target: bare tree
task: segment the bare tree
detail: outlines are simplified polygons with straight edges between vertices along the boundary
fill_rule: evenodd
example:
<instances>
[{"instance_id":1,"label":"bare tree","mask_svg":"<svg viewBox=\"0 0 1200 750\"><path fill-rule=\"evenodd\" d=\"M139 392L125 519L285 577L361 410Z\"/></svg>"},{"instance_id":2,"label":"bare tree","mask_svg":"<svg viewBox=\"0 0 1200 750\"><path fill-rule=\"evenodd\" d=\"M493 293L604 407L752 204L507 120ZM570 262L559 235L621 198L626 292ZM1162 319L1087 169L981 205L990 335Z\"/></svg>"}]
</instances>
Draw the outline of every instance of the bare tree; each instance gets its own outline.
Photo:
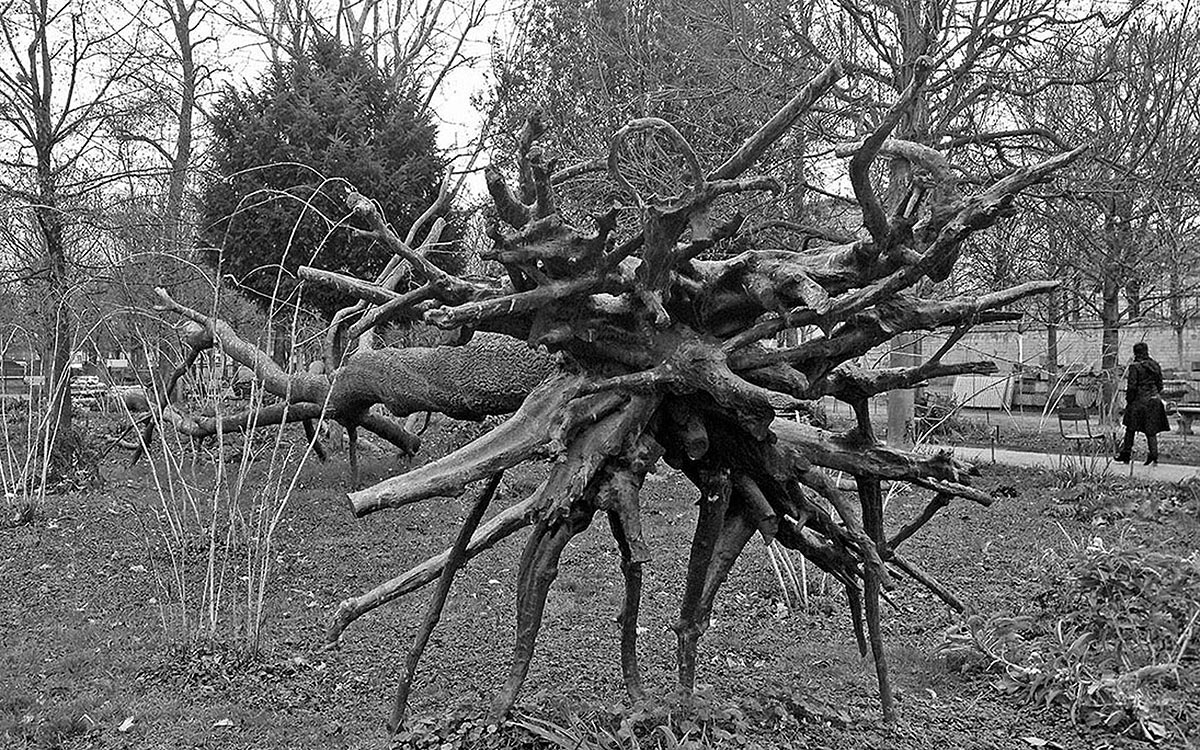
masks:
<instances>
[{"instance_id":1,"label":"bare tree","mask_svg":"<svg viewBox=\"0 0 1200 750\"><path fill-rule=\"evenodd\" d=\"M153 98L144 110L144 118L118 135L150 148L154 158L161 160L167 176L167 186L162 215L166 248L171 252L177 252L191 243L193 232L187 217L187 195L194 178L192 167L196 151L195 138L200 101L211 81L215 67L203 59L203 47L213 47L212 10L203 0L152 0L138 21L155 43L140 50L136 75L146 93Z\"/></svg>"},{"instance_id":2,"label":"bare tree","mask_svg":"<svg viewBox=\"0 0 1200 750\"><path fill-rule=\"evenodd\" d=\"M93 7L75 2L53 3L49 0L10 1L0 14L4 61L0 66L0 122L6 178L0 190L19 201L35 217L39 255L28 279L40 289L43 322L47 329L44 348L49 435L59 444L70 434L71 407L69 383L69 366L74 342L70 304L72 285L72 242L80 238L70 218L78 198L122 177L97 171L106 160L104 138L106 124L124 104L130 77L130 54L113 54L113 40L120 31L105 23Z\"/></svg>"},{"instance_id":3,"label":"bare tree","mask_svg":"<svg viewBox=\"0 0 1200 750\"><path fill-rule=\"evenodd\" d=\"M501 9L489 7L489 0L401 0L394 2L379 0L290 0L264 3L260 0L227 0L223 14L231 25L265 41L269 60L274 63L299 56L310 44L315 34L337 39L348 47L366 54L406 95L423 102L422 110L427 109L448 77L457 69L475 62L468 43ZM492 0L493 7L502 4Z\"/></svg>"},{"instance_id":4,"label":"bare tree","mask_svg":"<svg viewBox=\"0 0 1200 750\"><path fill-rule=\"evenodd\" d=\"M1046 61L1085 44L1113 38L1136 9L1136 3L1109 18L1091 9L1073 9L1050 0L985 1L931 3L895 0L879 4L842 0L819 4L824 13L801 15L793 26L797 41L819 56L847 55L849 70L859 73L846 98L872 113L880 110L921 76L928 75L912 108L896 125L896 137L940 152L957 165L960 182L992 179L999 172L1016 167L1031 155L1051 153L1088 140L1075 132L1064 138L1051 120L1017 124L1012 115L1014 109L1070 88L1094 82L1104 74L1108 62L1100 58L1069 72L1046 66ZM919 165L895 152L887 165L888 183L882 202L892 212L922 180ZM894 390L888 396L888 441L903 442L912 418L912 391ZM892 365L905 366L920 360L920 339L902 336L893 348ZM924 55L935 61L926 75L918 64Z\"/></svg>"},{"instance_id":5,"label":"bare tree","mask_svg":"<svg viewBox=\"0 0 1200 750\"><path fill-rule=\"evenodd\" d=\"M1176 235L1184 226L1179 209L1195 201L1200 181L1200 91L1195 84L1200 72L1200 27L1184 12L1148 17L1131 25L1127 34L1092 52L1077 51L1060 62L1062 75L1072 75L1081 68L1095 68L1097 55L1106 58L1109 70L1102 79L1027 103L1024 113L1029 120L1054 122L1065 138L1095 144L1091 157L1074 168L1063 188L1072 208L1047 213L1071 249L1059 258L1081 282L1079 302L1096 314L1102 326L1100 366L1108 374L1103 401L1111 405L1115 395L1121 325L1151 313L1156 306L1168 307L1177 296L1171 288L1170 256L1179 257Z\"/></svg>"},{"instance_id":6,"label":"bare tree","mask_svg":"<svg viewBox=\"0 0 1200 750\"><path fill-rule=\"evenodd\" d=\"M1193 196L1189 202L1178 200L1163 209L1159 235L1164 251L1159 271L1165 277L1166 309L1163 316L1174 330L1176 349L1176 366L1181 370L1196 369L1191 362L1185 361L1184 335L1188 327L1196 325L1200 318L1200 296L1194 284L1200 279L1200 207Z\"/></svg>"},{"instance_id":7,"label":"bare tree","mask_svg":"<svg viewBox=\"0 0 1200 750\"><path fill-rule=\"evenodd\" d=\"M196 266L197 215L195 193L199 185L203 104L224 66L218 59L218 39L224 23L207 0L148 0L121 38L133 60L131 75L136 85L137 107L129 107L109 125L122 162L145 177L127 182L125 199L112 218L129 253L115 262L108 280L113 292L103 300L136 310L154 305L153 287L164 285L190 303L200 304L214 292ZM153 372L160 373L173 357L170 341L174 333L139 318L136 335L122 323L118 323L125 345L158 352L159 365Z\"/></svg>"}]
</instances>

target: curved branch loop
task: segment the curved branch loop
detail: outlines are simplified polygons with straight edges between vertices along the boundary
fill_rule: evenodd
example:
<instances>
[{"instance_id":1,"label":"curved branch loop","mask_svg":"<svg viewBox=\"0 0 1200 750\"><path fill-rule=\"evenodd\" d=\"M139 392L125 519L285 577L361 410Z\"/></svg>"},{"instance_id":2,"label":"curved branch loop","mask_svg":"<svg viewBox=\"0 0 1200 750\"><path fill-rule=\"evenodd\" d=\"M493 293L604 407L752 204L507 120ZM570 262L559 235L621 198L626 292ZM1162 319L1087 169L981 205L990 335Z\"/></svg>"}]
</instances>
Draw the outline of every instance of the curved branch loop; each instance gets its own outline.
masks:
<instances>
[{"instance_id":1,"label":"curved branch loop","mask_svg":"<svg viewBox=\"0 0 1200 750\"><path fill-rule=\"evenodd\" d=\"M681 210L690 204L695 196L704 194L706 180L695 151L685 137L671 124L664 120L654 117L634 119L619 130L611 139L607 162L609 172L614 181L624 190L635 197L641 207L653 203L660 204L656 199L644 199L620 171L620 148L632 134L645 131L662 131L683 156L689 173L691 185L683 194L663 202L656 207L665 213Z\"/></svg>"}]
</instances>

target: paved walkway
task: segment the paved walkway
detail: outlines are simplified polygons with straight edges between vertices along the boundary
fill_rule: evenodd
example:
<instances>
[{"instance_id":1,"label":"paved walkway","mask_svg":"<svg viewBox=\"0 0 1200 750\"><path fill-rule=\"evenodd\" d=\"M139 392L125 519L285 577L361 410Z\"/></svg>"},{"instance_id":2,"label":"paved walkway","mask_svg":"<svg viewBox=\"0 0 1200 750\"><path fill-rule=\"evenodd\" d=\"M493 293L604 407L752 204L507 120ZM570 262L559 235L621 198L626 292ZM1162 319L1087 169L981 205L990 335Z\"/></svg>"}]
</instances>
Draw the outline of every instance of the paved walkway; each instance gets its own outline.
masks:
<instances>
[{"instance_id":1,"label":"paved walkway","mask_svg":"<svg viewBox=\"0 0 1200 750\"><path fill-rule=\"evenodd\" d=\"M1073 454L1051 454L1010 450L961 446L945 446L926 444L919 450L932 452L942 448L952 449L956 456L973 463L989 463L993 462L1009 465L1036 468L1058 469L1082 461L1086 467L1098 472L1168 483L1180 482L1190 478L1200 479L1200 467L1161 463L1156 466L1145 466L1141 463L1144 459L1144 453L1128 465L1105 460L1104 455L1094 459L1085 456L1081 459Z\"/></svg>"}]
</instances>

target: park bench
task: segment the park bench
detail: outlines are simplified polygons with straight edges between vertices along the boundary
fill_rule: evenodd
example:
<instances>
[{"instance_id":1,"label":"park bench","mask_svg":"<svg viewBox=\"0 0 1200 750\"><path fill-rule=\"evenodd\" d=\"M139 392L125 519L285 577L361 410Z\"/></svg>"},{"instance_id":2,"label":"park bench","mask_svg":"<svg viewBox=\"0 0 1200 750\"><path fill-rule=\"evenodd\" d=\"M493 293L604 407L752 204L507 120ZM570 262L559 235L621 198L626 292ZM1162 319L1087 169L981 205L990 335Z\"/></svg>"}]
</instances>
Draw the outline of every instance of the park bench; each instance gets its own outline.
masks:
<instances>
[{"instance_id":1,"label":"park bench","mask_svg":"<svg viewBox=\"0 0 1200 750\"><path fill-rule=\"evenodd\" d=\"M1091 445L1097 448L1104 448L1108 439L1107 434L1101 431L1093 431L1091 419L1086 409L1074 407L1063 407L1058 410L1060 433L1063 439L1074 444L1077 453L1082 454L1085 445Z\"/></svg>"}]
</instances>

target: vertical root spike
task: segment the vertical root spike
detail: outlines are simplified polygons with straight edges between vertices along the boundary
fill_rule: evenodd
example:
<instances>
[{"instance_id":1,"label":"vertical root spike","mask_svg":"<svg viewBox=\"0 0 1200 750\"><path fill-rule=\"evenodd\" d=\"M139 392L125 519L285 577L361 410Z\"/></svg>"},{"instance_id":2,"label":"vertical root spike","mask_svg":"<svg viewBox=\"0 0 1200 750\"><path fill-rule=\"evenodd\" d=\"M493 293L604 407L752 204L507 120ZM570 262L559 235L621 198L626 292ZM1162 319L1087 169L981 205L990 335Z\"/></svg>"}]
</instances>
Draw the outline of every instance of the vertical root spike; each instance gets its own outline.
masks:
<instances>
[{"instance_id":1,"label":"vertical root spike","mask_svg":"<svg viewBox=\"0 0 1200 750\"><path fill-rule=\"evenodd\" d=\"M534 604L535 612L530 611L530 599L537 599L536 590L540 578L557 576L557 566L547 569L543 567L547 548L553 545L556 529L551 529L549 521L543 520L534 527L522 552L516 585L516 608L517 620L514 646L506 682L494 699L491 707L489 721L499 723L505 719L515 702L517 695L527 673L536 635L544 609L544 599ZM549 585L548 581L545 587L548 594Z\"/></svg>"},{"instance_id":2,"label":"vertical root spike","mask_svg":"<svg viewBox=\"0 0 1200 750\"><path fill-rule=\"evenodd\" d=\"M155 420L152 415L146 422L139 436L139 443L132 456L129 463L130 468L136 465L140 458L149 452L150 448L150 442L153 436L155 428Z\"/></svg>"},{"instance_id":3,"label":"vertical root spike","mask_svg":"<svg viewBox=\"0 0 1200 750\"><path fill-rule=\"evenodd\" d=\"M715 544L701 597L699 610L703 628L707 628L709 616L720 587L725 581L745 546L757 530L756 524L749 519L745 506L739 503L735 510L728 512Z\"/></svg>"},{"instance_id":4,"label":"vertical root spike","mask_svg":"<svg viewBox=\"0 0 1200 750\"><path fill-rule=\"evenodd\" d=\"M357 451L357 425L352 423L346 425L346 430L348 450L348 455L351 473L351 487L358 490L360 479Z\"/></svg>"},{"instance_id":5,"label":"vertical root spike","mask_svg":"<svg viewBox=\"0 0 1200 750\"><path fill-rule=\"evenodd\" d=\"M864 589L865 613L869 642L875 666L884 721L890 723L896 720L894 702L881 631L880 612L880 584L877 573L868 566L864 571L865 582Z\"/></svg>"},{"instance_id":6,"label":"vertical root spike","mask_svg":"<svg viewBox=\"0 0 1200 750\"><path fill-rule=\"evenodd\" d=\"M893 722L896 718L895 707L881 631L880 611L881 567L864 561L863 569L865 614L869 641L876 671L882 712L885 722ZM880 550L887 548L884 533L880 482L878 478L859 476L857 480L862 508L864 529L875 547Z\"/></svg>"},{"instance_id":7,"label":"vertical root spike","mask_svg":"<svg viewBox=\"0 0 1200 750\"><path fill-rule=\"evenodd\" d=\"M321 462L326 462L328 457L326 452L317 435L315 425L311 419L303 420L303 426L306 438L311 445L314 453Z\"/></svg>"},{"instance_id":8,"label":"vertical root spike","mask_svg":"<svg viewBox=\"0 0 1200 750\"><path fill-rule=\"evenodd\" d=\"M490 478L469 512L458 533L429 604L424 618L407 655L404 675L399 686L388 725L389 732L393 735L402 727L412 686L419 663L430 637L440 618L455 575L467 560L467 547L497 489L504 472L498 472Z\"/></svg>"},{"instance_id":9,"label":"vertical root spike","mask_svg":"<svg viewBox=\"0 0 1200 750\"><path fill-rule=\"evenodd\" d=\"M543 520L535 525L530 534L522 551L518 566L515 596L515 603L518 616L525 608L525 604L532 586L532 579L534 574L539 547L549 527L549 521Z\"/></svg>"},{"instance_id":10,"label":"vertical root spike","mask_svg":"<svg viewBox=\"0 0 1200 750\"><path fill-rule=\"evenodd\" d=\"M756 524L749 520L745 506L739 503L738 508L727 513L714 545L703 587L695 612L695 626L687 631L690 637L687 645L690 650L689 659L692 683L688 688L689 692L694 686L696 657L699 639L708 629L713 606L718 592L745 546L757 529Z\"/></svg>"},{"instance_id":11,"label":"vertical root spike","mask_svg":"<svg viewBox=\"0 0 1200 750\"><path fill-rule=\"evenodd\" d=\"M716 542L722 528L729 503L729 481L726 475L715 479L722 484L714 494L704 487L713 483L705 478L698 482L693 479L702 489L702 495L699 505L699 516L690 551L684 593L682 598L679 618L674 628L677 638L677 662L679 686L690 696L695 684L696 650L701 631L701 603Z\"/></svg>"},{"instance_id":12,"label":"vertical root spike","mask_svg":"<svg viewBox=\"0 0 1200 750\"><path fill-rule=\"evenodd\" d=\"M557 575L559 558L570 539L587 528L595 511L589 499L573 504L567 518L552 518L541 521L531 535L522 556L517 595L517 625L513 654L506 683L494 699L490 713L490 720L497 723L504 719L512 708L527 675L544 612L546 599L551 586Z\"/></svg>"},{"instance_id":13,"label":"vertical root spike","mask_svg":"<svg viewBox=\"0 0 1200 750\"><path fill-rule=\"evenodd\" d=\"M624 597L618 619L620 630L620 651L622 672L627 692L631 701L635 703L642 701L646 696L640 673L637 652L637 634L642 582L642 563L633 560L630 546L620 515L614 511L609 511L607 517L622 558L621 567L624 580Z\"/></svg>"},{"instance_id":14,"label":"vertical root spike","mask_svg":"<svg viewBox=\"0 0 1200 750\"><path fill-rule=\"evenodd\" d=\"M829 481L822 472L814 468L810 468L799 477L801 484L815 490L830 503L845 527L845 534L856 543L861 553L864 564L876 568L881 578L882 585L890 587L892 582L879 553L879 548L872 543L869 535L851 509L849 501L838 488L837 483Z\"/></svg>"},{"instance_id":15,"label":"vertical root spike","mask_svg":"<svg viewBox=\"0 0 1200 750\"><path fill-rule=\"evenodd\" d=\"M868 644L864 629L863 611L861 594L856 586L848 584L845 588L850 612L851 622L860 656L865 658L868 652Z\"/></svg>"}]
</instances>

